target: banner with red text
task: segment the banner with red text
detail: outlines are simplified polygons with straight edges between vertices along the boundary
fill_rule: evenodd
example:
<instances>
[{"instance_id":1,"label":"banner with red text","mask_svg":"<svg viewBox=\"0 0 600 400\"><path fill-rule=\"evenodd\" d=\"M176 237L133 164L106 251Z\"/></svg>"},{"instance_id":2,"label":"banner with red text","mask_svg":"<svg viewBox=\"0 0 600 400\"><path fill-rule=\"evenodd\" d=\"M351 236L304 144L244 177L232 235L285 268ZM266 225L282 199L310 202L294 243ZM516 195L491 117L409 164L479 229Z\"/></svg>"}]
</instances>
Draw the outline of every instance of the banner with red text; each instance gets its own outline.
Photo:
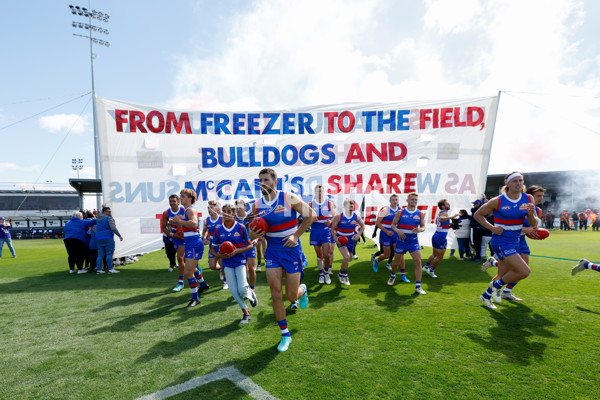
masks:
<instances>
[{"instance_id":1,"label":"banner with red text","mask_svg":"<svg viewBox=\"0 0 600 400\"><path fill-rule=\"evenodd\" d=\"M444 197L451 203L453 214L462 208L469 210L472 202L484 192L498 101L498 96L481 98L384 104L348 103L290 110L229 112L169 109L97 98L99 144L104 202L111 206L117 225L125 240L117 243L117 255L143 253L162 248L159 220L162 212L168 208L168 197L186 187L194 189L199 197L195 206L205 218L207 200L218 200L223 204L240 197L250 203L259 197L258 172L265 167L273 168L278 174L279 188L297 194L310 201L316 184L323 184L329 196L341 208L344 198L353 198L359 206L371 233L378 209L389 204L390 194L400 195L400 205L406 205L406 193L419 193L419 206L427 215L427 231L419 236L422 245L430 245L438 201Z\"/></svg>"}]
</instances>

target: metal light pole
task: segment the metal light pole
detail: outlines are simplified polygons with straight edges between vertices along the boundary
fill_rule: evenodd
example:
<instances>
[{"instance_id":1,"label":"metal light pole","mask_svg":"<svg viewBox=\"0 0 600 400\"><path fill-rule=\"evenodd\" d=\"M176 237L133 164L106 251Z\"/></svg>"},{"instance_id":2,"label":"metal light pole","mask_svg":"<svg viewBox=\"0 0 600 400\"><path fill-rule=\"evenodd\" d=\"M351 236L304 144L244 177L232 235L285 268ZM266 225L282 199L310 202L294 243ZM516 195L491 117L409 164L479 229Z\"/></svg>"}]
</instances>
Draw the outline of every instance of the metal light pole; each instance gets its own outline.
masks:
<instances>
[{"instance_id":1,"label":"metal light pole","mask_svg":"<svg viewBox=\"0 0 600 400\"><path fill-rule=\"evenodd\" d=\"M89 38L90 48L91 78L92 86L93 121L94 129L95 174L97 180L101 179L99 144L96 105L96 98L94 72L94 61L95 55L93 52L93 44L97 44L109 47L111 43L93 37L93 32L96 32L107 35L109 34L108 30L91 24L93 18L103 22L108 23L110 15L95 10L89 11L89 9L77 6L69 5L72 14L88 18L88 23L84 23L73 21L71 25L75 28L85 29L88 30L89 35L72 34L75 36ZM97 209L101 210L101 197L97 195ZM91 8L89 0L87 6Z\"/></svg>"},{"instance_id":2,"label":"metal light pole","mask_svg":"<svg viewBox=\"0 0 600 400\"><path fill-rule=\"evenodd\" d=\"M83 159L81 158L77 159L72 159L72 169L77 171L77 179L79 179L79 172L82 168L83 170Z\"/></svg>"}]
</instances>

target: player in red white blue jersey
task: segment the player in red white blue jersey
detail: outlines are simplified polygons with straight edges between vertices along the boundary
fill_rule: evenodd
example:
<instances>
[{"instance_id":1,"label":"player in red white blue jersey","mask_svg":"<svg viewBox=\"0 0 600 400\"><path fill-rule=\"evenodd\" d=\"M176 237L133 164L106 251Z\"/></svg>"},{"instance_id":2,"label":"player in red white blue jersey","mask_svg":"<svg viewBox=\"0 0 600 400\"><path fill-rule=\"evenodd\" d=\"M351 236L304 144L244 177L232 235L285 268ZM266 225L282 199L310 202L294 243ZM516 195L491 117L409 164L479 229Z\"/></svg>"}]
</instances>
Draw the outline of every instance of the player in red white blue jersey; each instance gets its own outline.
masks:
<instances>
[{"instance_id":1,"label":"player in red white blue jersey","mask_svg":"<svg viewBox=\"0 0 600 400\"><path fill-rule=\"evenodd\" d=\"M246 271L248 278L250 289L254 291L256 282L256 246L258 245L259 239L254 239L252 242L252 248L247 251L245 255L246 259ZM254 217L251 213L246 213L246 202L242 199L237 199L235 202L235 213L234 217L236 221L245 226L247 230L249 230L249 226Z\"/></svg>"},{"instance_id":2,"label":"player in red white blue jersey","mask_svg":"<svg viewBox=\"0 0 600 400\"><path fill-rule=\"evenodd\" d=\"M499 261L499 272L495 281L494 279L487 289L480 297L485 306L491 309L497 309L493 301L500 302L502 289L507 283L516 283L528 277L531 271L528 265L519 252L521 231L526 218L531 226L537 226L537 220L535 214L536 207L532 196L524 192L524 176L518 172L513 172L505 176L505 186L501 195L492 199L480 207L474 215L475 220L492 232L491 246ZM494 225L488 222L485 217L492 211L494 218Z\"/></svg>"},{"instance_id":3,"label":"player in red white blue jersey","mask_svg":"<svg viewBox=\"0 0 600 400\"><path fill-rule=\"evenodd\" d=\"M185 211L184 207L180 204L180 200L178 194L173 194L169 196L169 209L163 212L161 221L161 225L165 247L170 246L174 248L170 251L175 251L178 268L178 281L173 291L178 292L182 290L184 286L185 252L183 236L183 231L179 227L179 233L177 227L169 225L169 221L173 219L177 215L183 216ZM172 267L170 267L168 271L172 271Z\"/></svg>"},{"instance_id":4,"label":"player in red white blue jersey","mask_svg":"<svg viewBox=\"0 0 600 400\"><path fill-rule=\"evenodd\" d=\"M378 271L379 263L383 260L389 259L394 250L397 239L397 234L392 228L392 222L396 213L400 210L399 203L399 199L397 194L392 194L389 199L390 205L382 208L378 213L375 226L380 229L380 233L379 242L383 250L382 254L372 256L373 267L372 267L374 272ZM403 272L402 276L407 279Z\"/></svg>"},{"instance_id":5,"label":"player in red white blue jersey","mask_svg":"<svg viewBox=\"0 0 600 400\"><path fill-rule=\"evenodd\" d=\"M318 282L321 284L325 283L330 285L331 281L329 274L333 260L332 258L333 250L333 240L330 227L332 218L335 212L335 204L331 201L325 198L324 187L319 184L314 188L314 199L307 204L317 213L317 220L311 225L310 236L310 245L314 247L317 257L317 263L319 271L319 278Z\"/></svg>"},{"instance_id":6,"label":"player in red white blue jersey","mask_svg":"<svg viewBox=\"0 0 600 400\"><path fill-rule=\"evenodd\" d=\"M205 219L202 234L203 241L205 245L210 245L213 236L215 232L216 227L222 225L221 206L219 202L212 200L208 201L208 210L209 216ZM224 290L228 289L226 279L219 260L217 260L209 251L208 262L209 268L212 270L219 270L220 277L223 282L223 288Z\"/></svg>"},{"instance_id":7,"label":"player in red white blue jersey","mask_svg":"<svg viewBox=\"0 0 600 400\"><path fill-rule=\"evenodd\" d=\"M180 191L180 199L185 211L183 215L176 215L169 221L169 225L181 227L183 231L185 255L185 262L184 275L187 279L192 293L192 298L187 307L194 307L200 303L199 294L204 290L208 289L208 285L204 281L201 270L198 266L198 262L202 257L204 249L204 245L199 230L198 212L194 209L193 205L196 200L196 191L187 188Z\"/></svg>"},{"instance_id":8,"label":"player in red white blue jersey","mask_svg":"<svg viewBox=\"0 0 600 400\"><path fill-rule=\"evenodd\" d=\"M395 248L395 255L392 267L392 272L388 281L389 286L394 284L398 267L404 263L404 254L408 252L413 260L415 268L415 293L420 294L426 294L421 285L422 272L421 257L421 249L419 244L417 235L425 230L425 215L417 208L418 200L418 193L407 193L407 206L396 213L392 223L392 229L397 233L398 237Z\"/></svg>"},{"instance_id":9,"label":"player in red white blue jersey","mask_svg":"<svg viewBox=\"0 0 600 400\"><path fill-rule=\"evenodd\" d=\"M331 234L343 258L338 278L340 283L347 286L350 285L348 274L349 261L355 245L358 240L365 229L365 225L363 220L359 213L355 211L355 202L351 199L346 199L343 203L343 208L341 213L336 214L331 223ZM347 244L342 245L339 240L340 236L345 236L348 240Z\"/></svg>"},{"instance_id":10,"label":"player in red white blue jersey","mask_svg":"<svg viewBox=\"0 0 600 400\"><path fill-rule=\"evenodd\" d=\"M233 205L229 204L225 204L222 208L222 224L216 227L212 240L210 251L216 259L221 259L224 271L226 275L230 292L241 308L243 312L243 316L240 323L245 325L250 319L250 314L248 307L245 303L244 298L248 299L253 308L257 305L257 299L255 293L248 285L246 277L246 259L248 252L254 248L254 246L248 235L248 230L243 224L235 220L235 210ZM229 254L220 254L218 251L219 246L226 241L231 242L234 246L234 251Z\"/></svg>"},{"instance_id":11,"label":"player in red white blue jersey","mask_svg":"<svg viewBox=\"0 0 600 400\"><path fill-rule=\"evenodd\" d=\"M439 210L435 219L436 223L436 231L432 238L432 245L433 249L432 254L428 259L423 269L427 274L434 278L436 278L435 270L439 264L443 259L447 246L447 237L450 227L450 221L454 218L459 217L458 213L451 216L449 215L450 205L446 199L442 199L438 201L438 208Z\"/></svg>"},{"instance_id":12,"label":"player in red white blue jersey","mask_svg":"<svg viewBox=\"0 0 600 400\"><path fill-rule=\"evenodd\" d=\"M262 195L253 205L252 210L254 215L264 218L268 225L268 232L250 229L250 238L266 237L267 245L265 256L266 275L271 291L273 310L282 335L281 340L277 348L279 352L287 351L292 340L287 324L286 313L283 297L283 278L285 274L286 297L292 303L298 300L300 308L305 309L308 304L308 295L306 285L300 283L302 267L302 249L299 238L316 219L316 212L311 208L295 194L278 190L277 185L278 181L276 172L270 168L264 168L259 173L259 182ZM304 217L302 223L298 226L298 214Z\"/></svg>"}]
</instances>

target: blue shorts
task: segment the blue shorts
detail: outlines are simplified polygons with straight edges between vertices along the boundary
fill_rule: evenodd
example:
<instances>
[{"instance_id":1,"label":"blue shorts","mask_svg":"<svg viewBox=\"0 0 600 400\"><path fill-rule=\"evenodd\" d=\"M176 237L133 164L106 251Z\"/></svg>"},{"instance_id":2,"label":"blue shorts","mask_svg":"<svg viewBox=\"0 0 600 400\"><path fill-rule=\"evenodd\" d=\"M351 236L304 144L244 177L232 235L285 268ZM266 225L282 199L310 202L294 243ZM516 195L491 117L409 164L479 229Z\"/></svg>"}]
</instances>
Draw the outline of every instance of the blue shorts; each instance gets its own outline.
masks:
<instances>
[{"instance_id":1,"label":"blue shorts","mask_svg":"<svg viewBox=\"0 0 600 400\"><path fill-rule=\"evenodd\" d=\"M256 258L256 249L254 246L253 248L249 250L244 253L243 253L245 258Z\"/></svg>"},{"instance_id":2,"label":"blue shorts","mask_svg":"<svg viewBox=\"0 0 600 400\"><path fill-rule=\"evenodd\" d=\"M395 245L396 241L398 240L398 236L396 232L394 230L392 236L388 236L382 229L380 233L379 241L381 245L385 247L389 247Z\"/></svg>"},{"instance_id":3,"label":"blue shorts","mask_svg":"<svg viewBox=\"0 0 600 400\"><path fill-rule=\"evenodd\" d=\"M521 235L523 236L520 236L519 245L519 254L530 254L530 250L526 240L526 236L525 235Z\"/></svg>"},{"instance_id":4,"label":"blue shorts","mask_svg":"<svg viewBox=\"0 0 600 400\"><path fill-rule=\"evenodd\" d=\"M333 239L331 235L331 231L329 226L325 226L325 224L314 224L311 226L310 237L310 246L320 246L325 243L334 243Z\"/></svg>"},{"instance_id":5,"label":"blue shorts","mask_svg":"<svg viewBox=\"0 0 600 400\"><path fill-rule=\"evenodd\" d=\"M398 254L412 253L416 251L420 251L420 246L418 240L419 239L408 239L402 240L398 238L396 242L395 253Z\"/></svg>"},{"instance_id":6,"label":"blue shorts","mask_svg":"<svg viewBox=\"0 0 600 400\"><path fill-rule=\"evenodd\" d=\"M345 246L337 245L338 248L345 247L347 248L350 254L353 254L354 249L356 244L352 237L348 237L348 242ZM339 241L339 236L338 239Z\"/></svg>"},{"instance_id":7,"label":"blue shorts","mask_svg":"<svg viewBox=\"0 0 600 400\"><path fill-rule=\"evenodd\" d=\"M288 273L292 273L301 272L303 268L302 265L302 247L299 241L296 247L285 247L282 245L283 241L279 238L269 238L267 241L267 247L264 255L266 268L283 268ZM273 244L274 241L277 244Z\"/></svg>"},{"instance_id":8,"label":"blue shorts","mask_svg":"<svg viewBox=\"0 0 600 400\"><path fill-rule=\"evenodd\" d=\"M172 237L172 240L174 248L176 249L180 246L184 246L185 245L184 241L182 241L174 237Z\"/></svg>"},{"instance_id":9,"label":"blue shorts","mask_svg":"<svg viewBox=\"0 0 600 400\"><path fill-rule=\"evenodd\" d=\"M195 236L193 237L186 238L185 243L185 258L199 260L202 258L204 249L204 244L200 236Z\"/></svg>"},{"instance_id":10,"label":"blue shorts","mask_svg":"<svg viewBox=\"0 0 600 400\"><path fill-rule=\"evenodd\" d=\"M503 260L507 257L519 254L520 244L520 237L506 237L502 236L492 235L491 244L492 249L499 260Z\"/></svg>"},{"instance_id":11,"label":"blue shorts","mask_svg":"<svg viewBox=\"0 0 600 400\"><path fill-rule=\"evenodd\" d=\"M432 237L432 246L434 249L445 250L447 247L447 232L436 232Z\"/></svg>"}]
</instances>

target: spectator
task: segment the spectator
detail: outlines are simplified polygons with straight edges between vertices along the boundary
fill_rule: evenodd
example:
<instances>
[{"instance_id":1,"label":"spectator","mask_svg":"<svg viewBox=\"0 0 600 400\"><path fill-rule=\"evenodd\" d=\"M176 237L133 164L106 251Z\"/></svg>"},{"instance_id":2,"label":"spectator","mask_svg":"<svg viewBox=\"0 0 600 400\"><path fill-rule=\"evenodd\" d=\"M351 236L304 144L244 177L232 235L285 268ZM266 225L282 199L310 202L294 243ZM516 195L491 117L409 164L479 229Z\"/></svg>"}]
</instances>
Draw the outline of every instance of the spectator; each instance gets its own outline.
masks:
<instances>
[{"instance_id":1,"label":"spectator","mask_svg":"<svg viewBox=\"0 0 600 400\"><path fill-rule=\"evenodd\" d=\"M573 230L577 231L578 224L579 218L578 213L575 211L574 210L571 214L571 218L573 226Z\"/></svg>"},{"instance_id":2,"label":"spectator","mask_svg":"<svg viewBox=\"0 0 600 400\"><path fill-rule=\"evenodd\" d=\"M88 243L88 248L86 254L85 265L85 269L92 271L96 270L96 261L98 253L97 249L96 240L96 234L92 227L87 231ZM86 219L95 219L94 214L88 210L85 214Z\"/></svg>"},{"instance_id":3,"label":"spectator","mask_svg":"<svg viewBox=\"0 0 600 400\"><path fill-rule=\"evenodd\" d=\"M0 217L0 259L2 256L2 252L5 242L9 249L12 254L13 258L16 258L16 254L13 246L10 231L11 226L12 228L12 221L10 218L7 223L4 217Z\"/></svg>"},{"instance_id":4,"label":"spectator","mask_svg":"<svg viewBox=\"0 0 600 400\"><path fill-rule=\"evenodd\" d=\"M475 254L472 260L476 262L481 262L480 254L482 235L484 229L472 216L470 220L471 236L471 244L474 250ZM474 215L476 211L480 208L483 203L482 200L477 199L473 203L474 206L471 210L471 215Z\"/></svg>"},{"instance_id":5,"label":"spectator","mask_svg":"<svg viewBox=\"0 0 600 400\"><path fill-rule=\"evenodd\" d=\"M77 266L77 274L83 274L89 272L83 268L87 249L87 230L96 224L96 220L89 219L83 220L83 214L79 211L73 213L71 220L66 223L64 229L64 242L68 255L69 273L75 273L75 266Z\"/></svg>"},{"instance_id":6,"label":"spectator","mask_svg":"<svg viewBox=\"0 0 600 400\"><path fill-rule=\"evenodd\" d=\"M579 221L579 230L586 230L587 232L587 213L589 213L589 209L584 212L579 213L578 217Z\"/></svg>"},{"instance_id":7,"label":"spectator","mask_svg":"<svg viewBox=\"0 0 600 400\"><path fill-rule=\"evenodd\" d=\"M590 212L590 217L592 221L592 230L595 231L600 231L600 218L598 218L599 210L596 208L595 207L591 213Z\"/></svg>"},{"instance_id":8,"label":"spectator","mask_svg":"<svg viewBox=\"0 0 600 400\"><path fill-rule=\"evenodd\" d=\"M554 230L554 218L555 218L551 210L549 210L546 214L545 219L546 229L550 230Z\"/></svg>"},{"instance_id":9,"label":"spectator","mask_svg":"<svg viewBox=\"0 0 600 400\"><path fill-rule=\"evenodd\" d=\"M455 230L455 235L457 239L459 254L458 260L463 260L465 256L469 260L472 256L470 245L470 217L467 211L462 208L459 212L459 217L455 220L458 229Z\"/></svg>"},{"instance_id":10,"label":"spectator","mask_svg":"<svg viewBox=\"0 0 600 400\"><path fill-rule=\"evenodd\" d=\"M570 214L565 210L563 210L563 211L560 218L560 229L563 230L570 230L569 222L569 218Z\"/></svg>"},{"instance_id":11,"label":"spectator","mask_svg":"<svg viewBox=\"0 0 600 400\"><path fill-rule=\"evenodd\" d=\"M113 255L115 248L114 234L115 234L119 237L120 241L123 241L123 237L121 236L111 215L112 213L110 207L104 206L101 214L97 216L97 222L94 228L96 231L96 244L98 248L97 269L97 274L102 274L102 261L106 256L106 261L108 265L108 273L119 273L120 271L113 269Z\"/></svg>"}]
</instances>

